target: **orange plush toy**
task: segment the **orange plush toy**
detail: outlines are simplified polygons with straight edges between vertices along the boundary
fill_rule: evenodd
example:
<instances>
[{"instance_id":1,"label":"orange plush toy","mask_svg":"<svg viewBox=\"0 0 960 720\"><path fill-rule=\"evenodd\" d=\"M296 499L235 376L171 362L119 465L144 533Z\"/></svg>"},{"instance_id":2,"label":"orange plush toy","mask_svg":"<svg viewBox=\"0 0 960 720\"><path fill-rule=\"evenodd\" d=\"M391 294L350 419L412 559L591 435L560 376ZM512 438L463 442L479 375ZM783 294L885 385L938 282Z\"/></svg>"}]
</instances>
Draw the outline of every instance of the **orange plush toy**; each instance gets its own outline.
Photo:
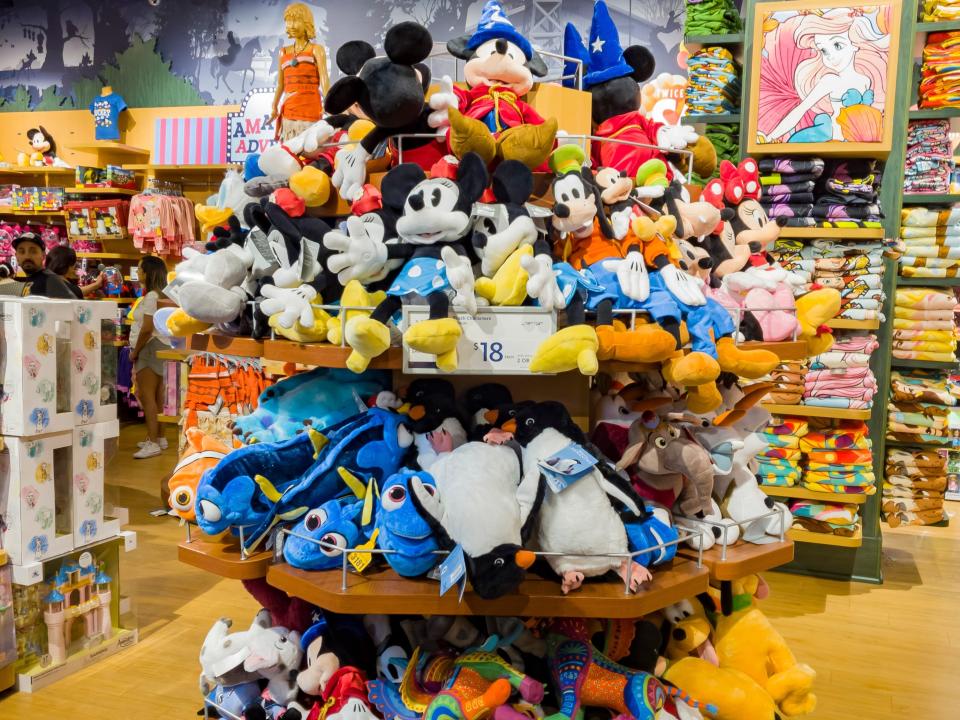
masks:
<instances>
[{"instance_id":1,"label":"orange plush toy","mask_svg":"<svg viewBox=\"0 0 960 720\"><path fill-rule=\"evenodd\" d=\"M221 459L233 449L195 427L186 430L187 444L181 457L172 474L167 481L169 492L168 502L171 508L171 513L185 521L192 523L196 522L195 508L196 492L199 481L204 472L218 464Z\"/></svg>"}]
</instances>

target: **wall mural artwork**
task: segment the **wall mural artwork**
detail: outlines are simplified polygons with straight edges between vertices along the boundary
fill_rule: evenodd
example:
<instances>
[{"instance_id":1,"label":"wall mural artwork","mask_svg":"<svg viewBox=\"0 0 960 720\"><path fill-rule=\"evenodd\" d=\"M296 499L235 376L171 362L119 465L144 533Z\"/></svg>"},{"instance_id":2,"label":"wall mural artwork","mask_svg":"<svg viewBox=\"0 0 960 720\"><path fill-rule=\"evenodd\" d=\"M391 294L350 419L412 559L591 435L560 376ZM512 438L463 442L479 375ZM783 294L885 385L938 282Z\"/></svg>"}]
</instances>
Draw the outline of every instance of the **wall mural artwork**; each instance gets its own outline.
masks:
<instances>
[{"instance_id":1,"label":"wall mural artwork","mask_svg":"<svg viewBox=\"0 0 960 720\"><path fill-rule=\"evenodd\" d=\"M106 83L124 97L130 107L239 104L250 89L275 87L278 49L285 39L282 15L286 0L51 0L35 0L31 3L0 3L0 111L85 109ZM341 41L364 38L379 48L386 27L404 20L414 20L428 27L436 42L444 42L477 25L483 0L316 0L306 3L313 9L319 43L327 45L332 60ZM641 44L651 49L657 60L657 72L678 72L676 58L683 32L684 0L607 0L625 45ZM564 24L570 20L587 32L592 12L593 0L517 0L503 3L511 20L538 48L560 53ZM453 60L439 58L433 70L438 74L451 73ZM329 68L333 81L340 75L335 67Z\"/></svg>"}]
</instances>

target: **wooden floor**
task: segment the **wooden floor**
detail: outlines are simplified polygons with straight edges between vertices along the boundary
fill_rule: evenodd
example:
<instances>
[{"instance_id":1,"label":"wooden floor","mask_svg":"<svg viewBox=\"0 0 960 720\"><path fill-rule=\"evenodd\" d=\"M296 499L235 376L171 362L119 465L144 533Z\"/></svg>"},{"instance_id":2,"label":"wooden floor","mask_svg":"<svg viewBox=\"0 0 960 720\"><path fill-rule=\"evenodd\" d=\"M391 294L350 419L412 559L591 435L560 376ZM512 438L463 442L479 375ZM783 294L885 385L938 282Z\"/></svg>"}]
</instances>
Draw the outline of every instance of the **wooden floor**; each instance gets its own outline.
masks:
<instances>
[{"instance_id":1,"label":"wooden floor","mask_svg":"<svg viewBox=\"0 0 960 720\"><path fill-rule=\"evenodd\" d=\"M884 586L850 584L775 573L765 575L774 591L763 607L799 658L818 670L819 709L812 717L822 720L872 720L910 718L952 720L960 716L960 516L951 528L903 529L885 532ZM135 601L141 632L140 644L32 695L12 693L0 697L0 720L29 717L44 717L98 720L107 717L166 718L180 720L194 717L199 705L197 653L207 630L217 618L228 615L244 626L257 608L236 581L218 581L205 573L177 563L176 544L184 535L174 520L150 518L147 512L159 506L158 486L176 461L173 449L156 459L137 461L129 459L143 433L140 427L124 428L119 455L108 467L110 483L117 490L117 504L130 508L132 529L138 532L139 548L122 559L122 588Z\"/></svg>"}]
</instances>

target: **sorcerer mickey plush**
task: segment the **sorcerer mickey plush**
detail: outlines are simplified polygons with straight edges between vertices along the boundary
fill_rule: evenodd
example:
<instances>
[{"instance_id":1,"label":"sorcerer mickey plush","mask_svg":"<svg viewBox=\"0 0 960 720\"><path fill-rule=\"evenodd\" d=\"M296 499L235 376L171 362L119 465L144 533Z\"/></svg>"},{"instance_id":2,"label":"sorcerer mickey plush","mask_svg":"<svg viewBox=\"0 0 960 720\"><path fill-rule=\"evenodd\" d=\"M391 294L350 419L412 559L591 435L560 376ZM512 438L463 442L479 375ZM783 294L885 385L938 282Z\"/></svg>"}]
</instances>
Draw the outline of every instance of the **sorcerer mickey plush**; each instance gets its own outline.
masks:
<instances>
[{"instance_id":1,"label":"sorcerer mickey plush","mask_svg":"<svg viewBox=\"0 0 960 720\"><path fill-rule=\"evenodd\" d=\"M446 92L436 94L431 99L430 106L441 112L446 109L450 127L448 142L451 152L460 158L467 152L476 152L488 165L498 159L517 159L534 170L544 163L552 150L558 126L556 118L544 119L522 98L533 88L533 76L544 77L548 71L545 63L529 42L509 21L499 0L488 0L484 7L476 32L450 40L447 44L448 51L455 57L465 60L464 77L470 89L454 87L446 78Z\"/></svg>"}]
</instances>

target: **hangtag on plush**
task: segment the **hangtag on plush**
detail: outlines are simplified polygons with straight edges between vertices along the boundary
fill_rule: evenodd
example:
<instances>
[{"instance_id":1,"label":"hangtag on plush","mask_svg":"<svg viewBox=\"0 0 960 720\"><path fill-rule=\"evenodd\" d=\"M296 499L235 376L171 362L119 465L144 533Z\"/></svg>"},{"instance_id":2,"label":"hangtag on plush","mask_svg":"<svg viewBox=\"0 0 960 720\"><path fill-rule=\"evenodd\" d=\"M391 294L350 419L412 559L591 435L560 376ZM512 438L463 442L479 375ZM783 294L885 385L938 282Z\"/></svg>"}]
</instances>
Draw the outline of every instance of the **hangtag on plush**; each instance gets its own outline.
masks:
<instances>
[{"instance_id":1,"label":"hangtag on plush","mask_svg":"<svg viewBox=\"0 0 960 720\"><path fill-rule=\"evenodd\" d=\"M460 600L462 598L466 583L466 567L464 553L460 544L457 544L454 548L439 566L440 594L442 596L452 587L459 582L461 582Z\"/></svg>"},{"instance_id":2,"label":"hangtag on plush","mask_svg":"<svg viewBox=\"0 0 960 720\"><path fill-rule=\"evenodd\" d=\"M375 548L376 544L376 540L379 534L379 529L375 529L369 540L357 546L356 550L348 554L347 559L350 564L357 572L362 573L371 563L373 558L373 554L368 552L361 552L364 550L371 550Z\"/></svg>"},{"instance_id":3,"label":"hangtag on plush","mask_svg":"<svg viewBox=\"0 0 960 720\"><path fill-rule=\"evenodd\" d=\"M547 458L539 460L538 464L544 475L550 488L555 492L559 493L584 476L597 464L598 460L577 443L571 443L554 454Z\"/></svg>"}]
</instances>

